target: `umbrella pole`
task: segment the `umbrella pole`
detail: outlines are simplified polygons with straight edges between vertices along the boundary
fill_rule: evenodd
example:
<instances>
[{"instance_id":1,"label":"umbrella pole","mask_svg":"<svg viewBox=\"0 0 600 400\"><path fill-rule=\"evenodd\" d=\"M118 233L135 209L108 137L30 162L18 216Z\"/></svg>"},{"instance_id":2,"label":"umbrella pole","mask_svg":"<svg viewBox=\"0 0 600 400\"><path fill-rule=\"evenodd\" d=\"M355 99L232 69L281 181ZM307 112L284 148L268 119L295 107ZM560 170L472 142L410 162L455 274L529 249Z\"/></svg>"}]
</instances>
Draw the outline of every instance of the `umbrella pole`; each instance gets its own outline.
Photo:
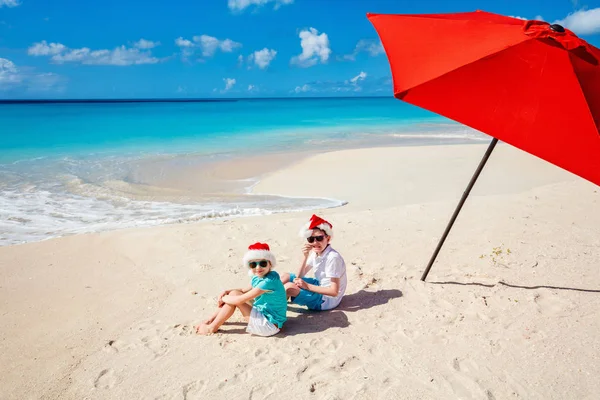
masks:
<instances>
[{"instance_id":1,"label":"umbrella pole","mask_svg":"<svg viewBox=\"0 0 600 400\"><path fill-rule=\"evenodd\" d=\"M445 230L424 272L420 280L424 282L433 264L457 217L470 192L492 152L498 141L498 138L493 138L477 169L473 175L470 181Z\"/></svg>"}]
</instances>

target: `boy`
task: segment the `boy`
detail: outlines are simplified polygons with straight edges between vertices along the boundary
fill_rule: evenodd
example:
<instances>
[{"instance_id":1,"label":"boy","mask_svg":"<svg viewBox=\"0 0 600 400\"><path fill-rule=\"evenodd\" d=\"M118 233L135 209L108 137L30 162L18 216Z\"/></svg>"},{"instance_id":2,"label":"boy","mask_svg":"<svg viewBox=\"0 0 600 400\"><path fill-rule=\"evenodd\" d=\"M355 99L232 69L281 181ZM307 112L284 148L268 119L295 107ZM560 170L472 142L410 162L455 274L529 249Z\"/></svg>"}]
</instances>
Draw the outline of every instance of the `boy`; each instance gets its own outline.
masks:
<instances>
[{"instance_id":1,"label":"boy","mask_svg":"<svg viewBox=\"0 0 600 400\"><path fill-rule=\"evenodd\" d=\"M347 285L346 265L343 258L330 244L333 235L332 224L313 214L308 223L302 228L300 235L308 241L303 247L304 260L297 274L283 274L281 279L284 284L287 294L293 304L303 305L312 310L329 310L338 306L344 296ZM313 268L315 278L304 277Z\"/></svg>"}]
</instances>

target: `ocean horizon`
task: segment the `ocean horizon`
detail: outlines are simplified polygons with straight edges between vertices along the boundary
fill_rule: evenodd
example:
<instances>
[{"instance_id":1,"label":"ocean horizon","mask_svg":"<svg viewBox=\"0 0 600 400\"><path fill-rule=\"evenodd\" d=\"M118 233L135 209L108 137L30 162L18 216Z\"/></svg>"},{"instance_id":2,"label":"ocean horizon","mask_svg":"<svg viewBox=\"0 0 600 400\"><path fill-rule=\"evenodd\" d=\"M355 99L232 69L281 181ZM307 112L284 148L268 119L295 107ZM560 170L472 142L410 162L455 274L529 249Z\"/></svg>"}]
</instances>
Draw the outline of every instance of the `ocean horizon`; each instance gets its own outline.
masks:
<instances>
[{"instance_id":1,"label":"ocean horizon","mask_svg":"<svg viewBox=\"0 0 600 400\"><path fill-rule=\"evenodd\" d=\"M171 98L161 97L153 98L149 97L145 98L46 98L30 98L0 99L0 104L24 104L47 103L117 103L138 102L142 103L149 102L223 102L250 101L277 101L282 100L284 101L326 99L344 100L347 99L390 99L394 96L324 96L280 97L265 97L253 96L251 97L207 97L191 98L179 97Z\"/></svg>"},{"instance_id":2,"label":"ocean horizon","mask_svg":"<svg viewBox=\"0 0 600 400\"><path fill-rule=\"evenodd\" d=\"M286 152L317 152L359 147L478 143L486 139L485 135L427 111L389 97L317 97L313 98L221 99L172 99L0 100L0 122L3 128L0 138L0 245L18 244L72 234L228 217L298 211L342 206L345 199L314 199L251 195L250 191L261 176L215 180L208 171L216 165L246 158Z\"/></svg>"}]
</instances>

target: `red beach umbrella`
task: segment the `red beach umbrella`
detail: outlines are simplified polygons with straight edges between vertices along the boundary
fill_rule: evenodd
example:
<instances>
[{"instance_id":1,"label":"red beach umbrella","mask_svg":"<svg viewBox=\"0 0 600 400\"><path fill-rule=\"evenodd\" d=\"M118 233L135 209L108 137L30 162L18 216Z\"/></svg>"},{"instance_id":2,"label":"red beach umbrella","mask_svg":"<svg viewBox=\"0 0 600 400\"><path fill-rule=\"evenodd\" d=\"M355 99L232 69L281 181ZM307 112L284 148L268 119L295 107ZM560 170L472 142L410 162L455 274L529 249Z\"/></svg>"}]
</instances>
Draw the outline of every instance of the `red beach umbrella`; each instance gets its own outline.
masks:
<instances>
[{"instance_id":1,"label":"red beach umbrella","mask_svg":"<svg viewBox=\"0 0 600 400\"><path fill-rule=\"evenodd\" d=\"M527 21L481 11L463 13L407 15L381 14L366 14L381 40L390 64L396 98L439 114L490 135L493 139L451 219L421 279L425 279L464 202L498 140L508 143L600 186L600 51L560 25L537 21Z\"/></svg>"}]
</instances>

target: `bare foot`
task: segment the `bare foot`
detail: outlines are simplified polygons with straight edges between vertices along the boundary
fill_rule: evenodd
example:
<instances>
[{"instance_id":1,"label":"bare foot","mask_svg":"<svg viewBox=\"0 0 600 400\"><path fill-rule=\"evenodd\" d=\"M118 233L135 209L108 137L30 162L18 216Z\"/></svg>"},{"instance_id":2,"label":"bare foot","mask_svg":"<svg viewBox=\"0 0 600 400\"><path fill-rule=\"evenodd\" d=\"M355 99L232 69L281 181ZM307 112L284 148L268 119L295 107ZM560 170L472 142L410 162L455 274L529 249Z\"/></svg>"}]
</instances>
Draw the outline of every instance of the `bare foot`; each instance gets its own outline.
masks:
<instances>
[{"instance_id":1,"label":"bare foot","mask_svg":"<svg viewBox=\"0 0 600 400\"><path fill-rule=\"evenodd\" d=\"M211 331L210 326L207 324L206 324L203 323L196 326L196 333L202 335L208 335L214 333L212 332Z\"/></svg>"}]
</instances>

